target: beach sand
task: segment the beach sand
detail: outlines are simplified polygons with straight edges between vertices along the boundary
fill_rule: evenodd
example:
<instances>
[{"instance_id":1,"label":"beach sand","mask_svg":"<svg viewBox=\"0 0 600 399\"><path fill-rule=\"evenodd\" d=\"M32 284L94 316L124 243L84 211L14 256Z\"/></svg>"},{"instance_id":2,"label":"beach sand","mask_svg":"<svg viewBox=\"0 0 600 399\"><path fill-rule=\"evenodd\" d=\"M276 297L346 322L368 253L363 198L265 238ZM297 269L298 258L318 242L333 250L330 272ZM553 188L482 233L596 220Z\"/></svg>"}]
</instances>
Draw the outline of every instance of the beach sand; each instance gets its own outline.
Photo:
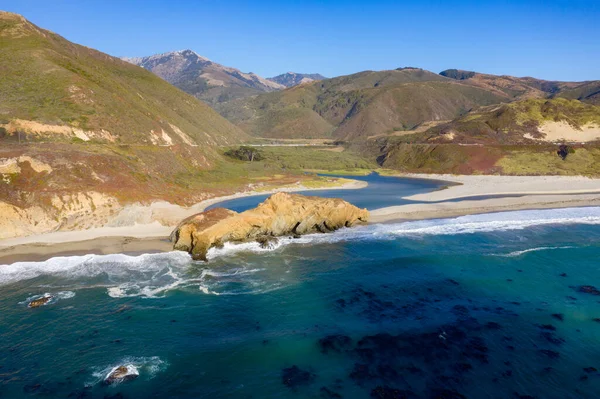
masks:
<instances>
[{"instance_id":1,"label":"beach sand","mask_svg":"<svg viewBox=\"0 0 600 399\"><path fill-rule=\"evenodd\" d=\"M189 216L203 211L209 206L228 200L245 197L271 194L279 192L361 189L368 185L365 181L351 180L338 187L310 188L300 185L264 191L249 191L208 199L189 207L184 207L166 202L156 202L146 206L137 204L127 206L111 221L111 225L79 231L62 231L0 240L0 265L13 263L19 261L41 261L57 256L122 253L131 254L172 251L172 245L167 238L180 221Z\"/></svg>"},{"instance_id":2,"label":"beach sand","mask_svg":"<svg viewBox=\"0 0 600 399\"><path fill-rule=\"evenodd\" d=\"M371 212L371 223L379 223L402 220L410 220L453 217L474 214L516 210L557 208L591 206L600 206L600 180L581 176L490 176L484 175L404 174L398 176L413 178L424 178L442 180L457 183L443 190L410 196L404 199L424 202L417 204L409 204L378 209ZM501 198L475 199L469 201L469 197L478 197L481 196L506 196Z\"/></svg>"},{"instance_id":3,"label":"beach sand","mask_svg":"<svg viewBox=\"0 0 600 399\"><path fill-rule=\"evenodd\" d=\"M398 177L442 180L451 183L447 189L406 197L406 199L424 202L417 204L408 204L378 209L371 212L371 223L386 223L394 221L453 217L471 214L486 213L514 210L596 206L600 206L600 180L577 176L477 176L403 174ZM68 255L121 253L133 254L168 251L172 248L167 238L174 226L185 217L202 211L207 207L222 201L246 196L267 194L279 191L298 191L307 189L299 187L295 189L273 190L269 192L248 192L206 200L187 209L167 203L158 203L145 207L133 207L118 220L117 226L70 232L60 232L2 240L0 242L0 265L24 260L31 261L41 261L55 256ZM356 189L364 187L366 183L354 181L336 189ZM509 195L511 197L469 200L468 197ZM149 212L153 215L153 223L138 223L146 218Z\"/></svg>"}]
</instances>

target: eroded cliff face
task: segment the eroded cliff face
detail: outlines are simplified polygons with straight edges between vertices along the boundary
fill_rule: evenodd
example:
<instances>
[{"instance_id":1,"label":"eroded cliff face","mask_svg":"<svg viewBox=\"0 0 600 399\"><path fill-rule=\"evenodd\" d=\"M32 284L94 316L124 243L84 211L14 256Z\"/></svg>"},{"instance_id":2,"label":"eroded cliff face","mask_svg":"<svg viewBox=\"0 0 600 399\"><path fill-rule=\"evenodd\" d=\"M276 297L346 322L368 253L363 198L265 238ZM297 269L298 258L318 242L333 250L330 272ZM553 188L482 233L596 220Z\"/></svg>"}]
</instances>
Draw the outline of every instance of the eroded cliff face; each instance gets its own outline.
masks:
<instances>
[{"instance_id":1,"label":"eroded cliff face","mask_svg":"<svg viewBox=\"0 0 600 399\"><path fill-rule=\"evenodd\" d=\"M80 192L66 195L56 195L49 197L50 203L43 206L18 207L9 203L0 201L0 239L47 233L62 230L80 230L103 226L120 208L118 201L113 197L97 192Z\"/></svg>"},{"instance_id":2,"label":"eroded cliff face","mask_svg":"<svg viewBox=\"0 0 600 399\"><path fill-rule=\"evenodd\" d=\"M280 192L271 196L256 208L240 213L222 208L214 209L194 215L182 221L171 235L171 240L174 244L174 249L188 252L197 260L206 260L207 253L210 248L220 246L227 242L241 242L254 241L265 242L265 237L275 237L289 235L300 235L314 233L326 233L345 227L350 227L368 222L369 214L366 209L360 209L349 203L340 199L320 198Z\"/></svg>"}]
</instances>

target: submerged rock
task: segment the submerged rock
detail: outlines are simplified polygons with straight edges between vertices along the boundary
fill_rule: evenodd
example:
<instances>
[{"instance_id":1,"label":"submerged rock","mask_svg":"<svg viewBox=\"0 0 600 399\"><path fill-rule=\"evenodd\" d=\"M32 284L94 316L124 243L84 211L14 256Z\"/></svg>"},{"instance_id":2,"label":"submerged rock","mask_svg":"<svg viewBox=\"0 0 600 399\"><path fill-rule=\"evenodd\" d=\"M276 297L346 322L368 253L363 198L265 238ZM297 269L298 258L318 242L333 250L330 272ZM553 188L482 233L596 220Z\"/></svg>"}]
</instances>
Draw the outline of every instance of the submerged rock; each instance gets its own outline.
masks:
<instances>
[{"instance_id":1,"label":"submerged rock","mask_svg":"<svg viewBox=\"0 0 600 399\"><path fill-rule=\"evenodd\" d=\"M596 287L589 285L585 285L577 287L577 291L583 293L591 294L593 295L600 296L600 289L599 291Z\"/></svg>"},{"instance_id":2,"label":"submerged rock","mask_svg":"<svg viewBox=\"0 0 600 399\"><path fill-rule=\"evenodd\" d=\"M277 246L278 240L276 237L265 235L266 236L261 236L256 239L256 241L260 246L261 248L266 249L273 249Z\"/></svg>"},{"instance_id":3,"label":"submerged rock","mask_svg":"<svg viewBox=\"0 0 600 399\"><path fill-rule=\"evenodd\" d=\"M49 294L45 294L43 297L30 301L28 305L29 308L37 308L46 305L49 301L53 299L53 296Z\"/></svg>"},{"instance_id":4,"label":"submerged rock","mask_svg":"<svg viewBox=\"0 0 600 399\"><path fill-rule=\"evenodd\" d=\"M133 380L139 376L139 371L135 366L131 364L115 366L106 376L104 379L104 384L110 385Z\"/></svg>"},{"instance_id":5,"label":"submerged rock","mask_svg":"<svg viewBox=\"0 0 600 399\"><path fill-rule=\"evenodd\" d=\"M293 236L314 233L326 233L345 227L349 227L367 222L370 213L365 209L360 209L341 199L310 197L297 194L277 193L268 198L256 208L240 213L222 208L216 208L192 216L182 221L172 233L170 237L175 249L189 252L195 260L206 260L206 254L210 248L220 246L227 242L246 242L260 240L261 245L271 245L272 239L264 237Z\"/></svg>"},{"instance_id":6,"label":"submerged rock","mask_svg":"<svg viewBox=\"0 0 600 399\"><path fill-rule=\"evenodd\" d=\"M322 353L326 354L330 352L335 352L339 353L345 350L350 349L352 343L352 339L348 336L339 334L329 335L319 340L318 343Z\"/></svg>"},{"instance_id":7,"label":"submerged rock","mask_svg":"<svg viewBox=\"0 0 600 399\"><path fill-rule=\"evenodd\" d=\"M294 389L300 386L307 385L311 384L315 378L315 374L301 369L295 365L288 368L284 368L282 371L282 383L288 387Z\"/></svg>"},{"instance_id":8,"label":"submerged rock","mask_svg":"<svg viewBox=\"0 0 600 399\"><path fill-rule=\"evenodd\" d=\"M401 390L387 386L378 386L371 390L370 397L377 399L415 399L419 397L412 392L413 391Z\"/></svg>"}]
</instances>

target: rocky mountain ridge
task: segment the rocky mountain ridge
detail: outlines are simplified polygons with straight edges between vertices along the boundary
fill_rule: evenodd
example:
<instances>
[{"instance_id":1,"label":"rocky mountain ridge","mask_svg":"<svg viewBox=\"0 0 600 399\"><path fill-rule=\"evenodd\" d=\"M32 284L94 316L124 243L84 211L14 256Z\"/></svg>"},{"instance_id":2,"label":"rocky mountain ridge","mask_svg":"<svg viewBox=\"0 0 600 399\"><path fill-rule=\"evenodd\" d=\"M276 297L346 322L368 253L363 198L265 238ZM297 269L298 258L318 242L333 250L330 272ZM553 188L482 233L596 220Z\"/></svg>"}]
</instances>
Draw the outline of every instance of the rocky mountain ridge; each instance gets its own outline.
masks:
<instances>
[{"instance_id":1,"label":"rocky mountain ridge","mask_svg":"<svg viewBox=\"0 0 600 399\"><path fill-rule=\"evenodd\" d=\"M267 79L277 83L283 85L288 88L302 84L309 83L315 81L326 79L324 76L317 73L311 74L307 74L291 72L286 73Z\"/></svg>"},{"instance_id":2,"label":"rocky mountain ridge","mask_svg":"<svg viewBox=\"0 0 600 399\"><path fill-rule=\"evenodd\" d=\"M245 73L235 68L225 66L214 62L190 50L182 50L144 57L122 58L122 59L152 72L182 90L210 104L222 102L237 98L241 98L266 92L282 90L285 86L252 73Z\"/></svg>"}]
</instances>

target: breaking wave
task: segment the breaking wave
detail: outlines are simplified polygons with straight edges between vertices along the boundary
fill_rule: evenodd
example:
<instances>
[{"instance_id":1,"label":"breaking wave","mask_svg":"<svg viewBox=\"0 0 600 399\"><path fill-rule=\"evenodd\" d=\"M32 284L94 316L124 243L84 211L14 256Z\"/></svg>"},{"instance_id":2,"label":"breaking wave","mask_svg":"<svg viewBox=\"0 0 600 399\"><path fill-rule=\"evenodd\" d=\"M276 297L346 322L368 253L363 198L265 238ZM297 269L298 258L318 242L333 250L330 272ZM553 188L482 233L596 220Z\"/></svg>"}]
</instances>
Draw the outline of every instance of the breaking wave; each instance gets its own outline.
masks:
<instances>
[{"instance_id":1,"label":"breaking wave","mask_svg":"<svg viewBox=\"0 0 600 399\"><path fill-rule=\"evenodd\" d=\"M72 291L59 291L61 292L52 293L48 292L43 294L39 294L33 295L27 298L23 301L19 302L20 305L27 305L32 301L44 298L50 298L46 303L41 306L46 306L54 304L60 300L73 298L77 294Z\"/></svg>"},{"instance_id":2,"label":"breaking wave","mask_svg":"<svg viewBox=\"0 0 600 399\"><path fill-rule=\"evenodd\" d=\"M544 251L549 250L566 249L575 248L572 246L561 246L559 247L539 247L531 248L523 250L515 251L505 254L493 254L493 256L506 257L517 257L524 254L532 252Z\"/></svg>"},{"instance_id":3,"label":"breaking wave","mask_svg":"<svg viewBox=\"0 0 600 399\"><path fill-rule=\"evenodd\" d=\"M257 243L227 244L220 248L212 248L207 255L213 264L208 268L203 262L194 262L186 252L173 252L130 256L121 254L56 257L43 262L20 262L9 265L0 266L0 285L4 285L44 277L44 287L51 286L55 283L72 290L84 287L105 287L108 295L115 298L134 297L138 296L151 298L162 297L169 291L177 289L194 289L210 295L234 295L263 293L279 289L289 284L286 266L274 257L262 257L258 260L235 256L242 252L271 253L280 251L288 245L311 245L345 241L372 240L392 240L398 237L421 237L431 235L446 235L467 234L526 229L533 226L550 225L581 224L600 225L600 207L590 207L507 212L467 216L454 218L363 226L350 229L343 229L331 234L316 234L303 236L297 239L286 237L280 238L275 246L265 249ZM527 252L549 249L551 247L541 247L512 252L502 256L518 256Z\"/></svg>"},{"instance_id":4,"label":"breaking wave","mask_svg":"<svg viewBox=\"0 0 600 399\"><path fill-rule=\"evenodd\" d=\"M168 362L164 361L157 356L150 357L126 357L115 363L109 365L96 367L92 368L92 380L88 382L84 385L89 386L95 385L102 382L111 371L116 367L123 365L133 366L139 374L139 378L149 380L155 377L159 373L165 370L169 366Z\"/></svg>"}]
</instances>

